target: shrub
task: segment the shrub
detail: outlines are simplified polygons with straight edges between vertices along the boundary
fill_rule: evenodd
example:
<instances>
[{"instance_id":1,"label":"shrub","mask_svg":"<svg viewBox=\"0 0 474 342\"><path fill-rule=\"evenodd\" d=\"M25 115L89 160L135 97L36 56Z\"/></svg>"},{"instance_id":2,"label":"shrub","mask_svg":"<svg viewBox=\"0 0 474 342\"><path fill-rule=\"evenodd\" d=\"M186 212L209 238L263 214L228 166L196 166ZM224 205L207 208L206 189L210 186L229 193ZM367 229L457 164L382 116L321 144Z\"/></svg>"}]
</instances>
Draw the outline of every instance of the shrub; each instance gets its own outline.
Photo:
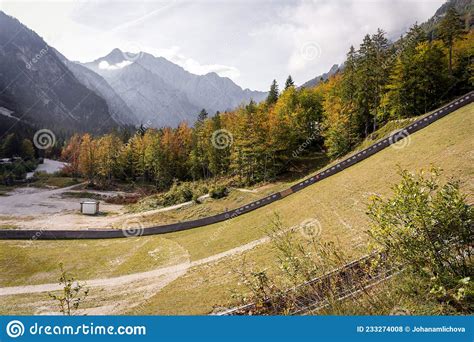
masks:
<instances>
[{"instance_id":1,"label":"shrub","mask_svg":"<svg viewBox=\"0 0 474 342\"><path fill-rule=\"evenodd\" d=\"M420 172L414 175L404 170L400 172L402 180L399 184L393 187L394 196L386 201L379 196L374 197L368 209L368 214L373 223L369 233L375 242L375 248L384 250L393 262L402 265L410 272L425 279L431 286L430 292L440 300L457 306L466 308L467 300L472 296L473 286L471 277L473 273L472 259L473 255L473 235L474 212L471 206L467 204L465 196L459 191L459 181L451 181L441 184L439 169L433 169L429 172Z\"/></svg>"},{"instance_id":2,"label":"shrub","mask_svg":"<svg viewBox=\"0 0 474 342\"><path fill-rule=\"evenodd\" d=\"M169 191L164 194L162 204L166 206L177 204L190 201L193 199L193 191L189 184L190 183L178 183L175 179L172 186Z\"/></svg>"},{"instance_id":3,"label":"shrub","mask_svg":"<svg viewBox=\"0 0 474 342\"><path fill-rule=\"evenodd\" d=\"M80 283L75 279L73 275L65 271L64 267L62 263L59 264L60 270L59 284L61 285L62 289L61 293L59 294L48 292L49 296L56 301L60 311L64 315L71 316L77 311L81 303L88 297L89 289L85 287L85 283Z\"/></svg>"},{"instance_id":4,"label":"shrub","mask_svg":"<svg viewBox=\"0 0 474 342\"><path fill-rule=\"evenodd\" d=\"M202 202L199 200L200 195L197 193L194 194L192 199L194 203L199 204Z\"/></svg>"},{"instance_id":5,"label":"shrub","mask_svg":"<svg viewBox=\"0 0 474 342\"><path fill-rule=\"evenodd\" d=\"M212 188L210 192L210 197L214 199L219 199L225 197L229 194L229 191L227 187L223 186L217 186L213 188Z\"/></svg>"},{"instance_id":6,"label":"shrub","mask_svg":"<svg viewBox=\"0 0 474 342\"><path fill-rule=\"evenodd\" d=\"M317 287L310 286L299 286L346 263L348 259L339 246L332 242L322 242L316 237L308 238L302 230L302 226L286 227L281 222L280 218L277 213L268 234L273 248L277 254L277 269L247 269L247 265L243 265L244 269L236 272L240 275L240 283L245 287L245 292L233 292L232 297L238 306L253 303L257 304L249 311L243 311L239 314L276 315L289 314L298 307L302 307L306 303L324 302L329 306L333 306L333 287L339 286L344 280L336 277L332 280L328 280L325 284L329 290L321 292Z\"/></svg>"},{"instance_id":7,"label":"shrub","mask_svg":"<svg viewBox=\"0 0 474 342\"><path fill-rule=\"evenodd\" d=\"M129 208L129 212L139 212L154 209L158 207L175 205L193 200L194 202L198 203L198 198L207 193L208 190L206 186L190 182L178 182L176 179L170 189L166 192L153 195L144 198L140 200L134 205Z\"/></svg>"}]
</instances>

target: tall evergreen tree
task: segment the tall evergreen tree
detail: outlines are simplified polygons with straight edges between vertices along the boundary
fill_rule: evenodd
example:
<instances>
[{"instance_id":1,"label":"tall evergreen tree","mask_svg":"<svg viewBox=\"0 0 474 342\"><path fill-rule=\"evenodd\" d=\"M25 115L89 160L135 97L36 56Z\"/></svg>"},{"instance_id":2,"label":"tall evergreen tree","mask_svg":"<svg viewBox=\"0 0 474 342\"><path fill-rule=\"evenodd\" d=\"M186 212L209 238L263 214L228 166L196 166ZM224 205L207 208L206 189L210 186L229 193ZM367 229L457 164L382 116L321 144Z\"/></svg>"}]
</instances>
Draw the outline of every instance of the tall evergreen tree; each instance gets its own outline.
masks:
<instances>
[{"instance_id":1,"label":"tall evergreen tree","mask_svg":"<svg viewBox=\"0 0 474 342\"><path fill-rule=\"evenodd\" d=\"M347 140L349 145L351 146L355 143L354 139L357 135L357 120L356 101L357 83L356 85L357 77L356 73L357 71L357 53L352 45L348 53L347 52L345 67L341 83L341 96L347 113L348 119Z\"/></svg>"},{"instance_id":2,"label":"tall evergreen tree","mask_svg":"<svg viewBox=\"0 0 474 342\"><path fill-rule=\"evenodd\" d=\"M21 154L22 158L27 159L33 159L35 155L35 153L33 145L30 139L23 139L21 146Z\"/></svg>"},{"instance_id":3,"label":"tall evergreen tree","mask_svg":"<svg viewBox=\"0 0 474 342\"><path fill-rule=\"evenodd\" d=\"M211 144L208 145L209 165L209 169L213 176L217 176L226 173L228 170L229 164L230 148L230 144L221 148L217 148ZM220 115L218 111L215 116L210 120L212 121L211 128L213 132L218 131L222 129L222 125Z\"/></svg>"},{"instance_id":4,"label":"tall evergreen tree","mask_svg":"<svg viewBox=\"0 0 474 342\"><path fill-rule=\"evenodd\" d=\"M279 93L279 89L276 80L273 80L272 84L271 85L270 90L267 97L266 102L268 105L272 105L276 103L278 99Z\"/></svg>"},{"instance_id":5,"label":"tall evergreen tree","mask_svg":"<svg viewBox=\"0 0 474 342\"><path fill-rule=\"evenodd\" d=\"M360 130L363 134L365 138L371 131L371 122L373 122L374 96L376 92L375 73L374 67L376 58L374 44L371 37L367 34L364 38L362 43L359 48L358 56L357 79L357 96L358 118Z\"/></svg>"},{"instance_id":6,"label":"tall evergreen tree","mask_svg":"<svg viewBox=\"0 0 474 342\"><path fill-rule=\"evenodd\" d=\"M378 121L383 115L383 113L379 113L381 101L384 94L386 85L388 78L391 65L387 63L388 59L389 43L384 31L380 29L378 29L376 34L371 37L374 44L374 54L375 52L374 61L374 72L375 92L373 98L373 130L375 131L378 127Z\"/></svg>"},{"instance_id":7,"label":"tall evergreen tree","mask_svg":"<svg viewBox=\"0 0 474 342\"><path fill-rule=\"evenodd\" d=\"M294 87L295 85L293 80L291 76L292 75L289 75L285 83L285 90L286 90L291 87Z\"/></svg>"},{"instance_id":8,"label":"tall evergreen tree","mask_svg":"<svg viewBox=\"0 0 474 342\"><path fill-rule=\"evenodd\" d=\"M209 144L207 131L205 126L208 115L207 111L203 108L198 115L197 121L196 121L192 135L192 141L191 158L190 162L191 166L191 172L194 178L198 179L203 177L206 178L209 176L209 164L208 155L206 152L206 145Z\"/></svg>"},{"instance_id":9,"label":"tall evergreen tree","mask_svg":"<svg viewBox=\"0 0 474 342\"><path fill-rule=\"evenodd\" d=\"M11 133L6 136L6 137L3 143L2 148L2 154L3 156L8 158L21 156L21 143L19 138L15 133Z\"/></svg>"},{"instance_id":10,"label":"tall evergreen tree","mask_svg":"<svg viewBox=\"0 0 474 342\"><path fill-rule=\"evenodd\" d=\"M440 37L448 48L449 52L448 65L450 74L452 74L452 55L453 47L455 40L459 38L463 33L463 25L459 15L452 4L448 9L444 17L440 23L439 28L439 33Z\"/></svg>"},{"instance_id":11,"label":"tall evergreen tree","mask_svg":"<svg viewBox=\"0 0 474 342\"><path fill-rule=\"evenodd\" d=\"M204 109L202 109L198 115L197 121L198 123L202 123L208 118L208 114L206 110Z\"/></svg>"}]
</instances>

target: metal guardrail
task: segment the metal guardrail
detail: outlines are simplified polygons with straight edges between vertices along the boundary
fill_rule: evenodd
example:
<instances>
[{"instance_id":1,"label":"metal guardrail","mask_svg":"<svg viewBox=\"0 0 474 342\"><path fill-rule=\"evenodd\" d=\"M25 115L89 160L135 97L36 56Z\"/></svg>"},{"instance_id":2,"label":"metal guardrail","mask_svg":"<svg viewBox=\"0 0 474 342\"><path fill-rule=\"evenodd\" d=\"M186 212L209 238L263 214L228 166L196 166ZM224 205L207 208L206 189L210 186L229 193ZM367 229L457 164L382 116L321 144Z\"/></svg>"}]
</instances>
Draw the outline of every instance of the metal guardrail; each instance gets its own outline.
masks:
<instances>
[{"instance_id":1,"label":"metal guardrail","mask_svg":"<svg viewBox=\"0 0 474 342\"><path fill-rule=\"evenodd\" d=\"M412 134L422 129L432 123L458 109L473 102L474 100L474 90L440 108L429 115L413 122L404 128L377 142L365 149L357 152L334 165L329 167L318 173L282 191L275 193L232 210L212 216L194 220L143 228L142 236L175 232L205 226L234 218L252 211L291 195L307 187L333 175L361 161ZM117 238L132 237L135 235L127 233L126 229L98 229L76 230L54 230L32 229L0 229L0 239L29 239L40 240L55 239L94 239Z\"/></svg>"}]
</instances>

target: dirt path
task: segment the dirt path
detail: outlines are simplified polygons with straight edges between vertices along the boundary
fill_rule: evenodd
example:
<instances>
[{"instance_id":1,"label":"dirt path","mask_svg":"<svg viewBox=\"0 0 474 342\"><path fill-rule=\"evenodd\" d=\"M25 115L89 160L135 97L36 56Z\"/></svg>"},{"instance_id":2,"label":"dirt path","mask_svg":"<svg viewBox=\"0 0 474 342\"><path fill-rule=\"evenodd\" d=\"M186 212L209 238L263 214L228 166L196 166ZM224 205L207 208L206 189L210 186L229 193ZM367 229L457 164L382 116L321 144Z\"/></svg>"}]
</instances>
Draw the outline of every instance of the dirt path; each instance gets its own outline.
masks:
<instances>
[{"instance_id":1,"label":"dirt path","mask_svg":"<svg viewBox=\"0 0 474 342\"><path fill-rule=\"evenodd\" d=\"M241 192L248 193L258 193L258 190L256 189L252 189L254 190L250 189L240 188L236 188L236 190Z\"/></svg>"},{"instance_id":2,"label":"dirt path","mask_svg":"<svg viewBox=\"0 0 474 342\"><path fill-rule=\"evenodd\" d=\"M165 276L165 284L160 284L162 288L169 282L186 273L189 268L217 261L224 258L250 250L263 243L269 242L269 237L265 237L215 255L209 257L190 262L181 263L171 266L160 268L150 271L136 273L117 277L93 279L85 281L88 287L107 287L105 288L120 286L143 280L154 278L159 278ZM61 290L61 285L54 283L47 284L31 285L8 287L0 288L0 296L35 293Z\"/></svg>"}]
</instances>

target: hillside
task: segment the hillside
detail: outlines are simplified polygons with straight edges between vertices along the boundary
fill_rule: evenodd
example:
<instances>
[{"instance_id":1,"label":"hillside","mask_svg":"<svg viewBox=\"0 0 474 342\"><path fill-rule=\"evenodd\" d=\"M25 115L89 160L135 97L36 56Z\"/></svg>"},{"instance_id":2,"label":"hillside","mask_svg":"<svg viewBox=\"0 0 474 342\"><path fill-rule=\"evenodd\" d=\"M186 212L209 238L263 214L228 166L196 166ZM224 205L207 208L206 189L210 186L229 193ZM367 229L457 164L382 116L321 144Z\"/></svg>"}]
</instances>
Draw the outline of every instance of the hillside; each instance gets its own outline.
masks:
<instances>
[{"instance_id":1,"label":"hillside","mask_svg":"<svg viewBox=\"0 0 474 342\"><path fill-rule=\"evenodd\" d=\"M473 15L474 7L474 3L470 0L449 0L441 6L429 20L422 25L428 33L436 33L436 26L444 16L450 6L453 6L454 8L460 15L465 24L465 28L474 27L474 19Z\"/></svg>"},{"instance_id":2,"label":"hillside","mask_svg":"<svg viewBox=\"0 0 474 342\"><path fill-rule=\"evenodd\" d=\"M116 123L110 114L107 104L103 99L79 82L41 37L14 18L0 11L0 75L0 105L13 112L13 116L26 122L38 124L43 128L101 133L110 130Z\"/></svg>"},{"instance_id":3,"label":"hillside","mask_svg":"<svg viewBox=\"0 0 474 342\"><path fill-rule=\"evenodd\" d=\"M447 177L455 176L460 179L463 191L473 199L474 189L471 179L474 172L472 157L474 145L471 135L474 125L474 104L470 104L438 121L407 139L401 148L390 147L346 170L268 206L226 222L192 230L158 236L146 237L131 240L65 241L36 241L34 245L26 241L0 241L1 286L50 283L55 282L55 270L58 262L63 261L81 279L102 278L147 271L164 266L171 267L158 274L141 275L132 288L120 287L116 280L109 281L118 292L100 290L104 285L92 289L92 299L87 306L101 306L103 310L114 313L169 314L203 314L212 311L213 305L221 305L229 302L229 288L235 288L237 280L234 272L229 271L241 267L243 256L257 266L271 268L274 264L271 250L265 240L246 245L265 236L265 229L271 225L274 213L278 213L286 226L297 225L309 219L318 220L320 228L320 237L325 241L336 241L353 255L365 252L366 232L368 222L365 211L368 198L375 193L385 195L390 194L390 186L398 181L397 168L401 167L412 171L428 167L432 164L443 168ZM44 292L30 295L22 294L0 297L1 309L19 313L32 313L47 296Z\"/></svg>"},{"instance_id":4,"label":"hillside","mask_svg":"<svg viewBox=\"0 0 474 342\"><path fill-rule=\"evenodd\" d=\"M330 69L329 71L310 80L301 85L301 88L309 87L313 87L316 86L323 81L329 80L328 79L328 78L334 75L339 71L341 71L343 68L342 64L341 66L334 64Z\"/></svg>"},{"instance_id":5,"label":"hillside","mask_svg":"<svg viewBox=\"0 0 474 342\"><path fill-rule=\"evenodd\" d=\"M140 122L132 111L123 100L106 81L99 75L90 70L79 63L70 61L57 50L53 49L54 52L80 82L89 89L102 97L106 101L112 116L117 123L124 125L135 125Z\"/></svg>"}]
</instances>

